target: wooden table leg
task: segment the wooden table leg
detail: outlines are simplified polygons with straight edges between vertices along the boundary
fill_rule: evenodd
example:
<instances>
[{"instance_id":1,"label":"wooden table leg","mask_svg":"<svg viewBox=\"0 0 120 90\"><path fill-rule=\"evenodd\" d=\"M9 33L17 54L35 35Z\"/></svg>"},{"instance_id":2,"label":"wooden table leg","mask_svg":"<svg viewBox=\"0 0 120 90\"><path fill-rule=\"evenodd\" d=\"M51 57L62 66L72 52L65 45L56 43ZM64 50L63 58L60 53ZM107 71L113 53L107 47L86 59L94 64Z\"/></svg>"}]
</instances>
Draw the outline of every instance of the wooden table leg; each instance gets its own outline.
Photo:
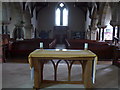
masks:
<instances>
[{"instance_id":1,"label":"wooden table leg","mask_svg":"<svg viewBox=\"0 0 120 90\"><path fill-rule=\"evenodd\" d=\"M41 60L33 60L35 61L34 64L34 88L36 89L40 88L40 84L42 83L42 77L43 79L42 74L42 68L43 66L41 62L39 61Z\"/></svg>"},{"instance_id":2,"label":"wooden table leg","mask_svg":"<svg viewBox=\"0 0 120 90\"><path fill-rule=\"evenodd\" d=\"M84 82L85 88L93 88L92 79L92 60L88 60L86 63L86 65L84 69L84 80L83 78Z\"/></svg>"},{"instance_id":3,"label":"wooden table leg","mask_svg":"<svg viewBox=\"0 0 120 90\"><path fill-rule=\"evenodd\" d=\"M84 81L84 74L86 63L86 61L82 61L84 62L80 64L82 64L82 81Z\"/></svg>"}]
</instances>

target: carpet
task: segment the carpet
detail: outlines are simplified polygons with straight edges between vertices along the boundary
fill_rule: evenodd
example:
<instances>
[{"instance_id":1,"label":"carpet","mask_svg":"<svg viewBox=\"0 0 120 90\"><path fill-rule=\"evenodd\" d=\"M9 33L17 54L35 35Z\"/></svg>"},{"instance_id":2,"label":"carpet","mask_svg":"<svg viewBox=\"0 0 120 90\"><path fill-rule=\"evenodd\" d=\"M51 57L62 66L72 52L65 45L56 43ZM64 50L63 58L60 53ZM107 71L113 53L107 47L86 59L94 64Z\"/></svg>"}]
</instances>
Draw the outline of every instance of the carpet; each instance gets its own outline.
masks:
<instances>
[{"instance_id":1,"label":"carpet","mask_svg":"<svg viewBox=\"0 0 120 90\"><path fill-rule=\"evenodd\" d=\"M33 86L33 82L30 78L30 71L29 64L11 63L3 63L2 68L2 88L32 88ZM96 78L95 88L117 88L119 87L118 78L118 70L119 68L113 65L107 64L99 64L101 65L97 65ZM63 63L61 63L58 68L58 80L67 80L67 69L64 68L67 68L67 65ZM72 80L81 80L81 65L75 64L74 66L73 64L72 73L72 77L71 75ZM58 85L53 85L43 88L43 90L46 88L84 88L84 85L76 84L56 84ZM50 64L46 64L44 70L44 79L54 80L53 79L53 68L51 64L49 63Z\"/></svg>"}]
</instances>

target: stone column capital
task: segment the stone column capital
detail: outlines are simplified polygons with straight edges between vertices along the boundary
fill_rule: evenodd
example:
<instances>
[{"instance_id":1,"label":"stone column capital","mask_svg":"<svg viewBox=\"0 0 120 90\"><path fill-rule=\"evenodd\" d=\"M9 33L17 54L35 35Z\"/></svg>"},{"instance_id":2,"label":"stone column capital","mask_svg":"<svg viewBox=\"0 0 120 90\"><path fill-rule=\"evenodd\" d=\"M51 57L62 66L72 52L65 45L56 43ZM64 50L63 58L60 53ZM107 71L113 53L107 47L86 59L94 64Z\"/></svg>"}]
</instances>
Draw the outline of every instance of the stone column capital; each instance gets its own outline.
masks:
<instances>
[{"instance_id":1,"label":"stone column capital","mask_svg":"<svg viewBox=\"0 0 120 90\"><path fill-rule=\"evenodd\" d=\"M120 26L120 21L118 21L116 25L116 26Z\"/></svg>"},{"instance_id":2,"label":"stone column capital","mask_svg":"<svg viewBox=\"0 0 120 90\"><path fill-rule=\"evenodd\" d=\"M110 25L114 27L118 24L117 23L116 21L112 21L111 19L110 24Z\"/></svg>"},{"instance_id":3,"label":"stone column capital","mask_svg":"<svg viewBox=\"0 0 120 90\"><path fill-rule=\"evenodd\" d=\"M105 26L101 26L102 29L104 29L108 26L106 24Z\"/></svg>"},{"instance_id":4,"label":"stone column capital","mask_svg":"<svg viewBox=\"0 0 120 90\"><path fill-rule=\"evenodd\" d=\"M108 26L106 25L97 25L97 26L100 30L101 28L104 29Z\"/></svg>"}]
</instances>

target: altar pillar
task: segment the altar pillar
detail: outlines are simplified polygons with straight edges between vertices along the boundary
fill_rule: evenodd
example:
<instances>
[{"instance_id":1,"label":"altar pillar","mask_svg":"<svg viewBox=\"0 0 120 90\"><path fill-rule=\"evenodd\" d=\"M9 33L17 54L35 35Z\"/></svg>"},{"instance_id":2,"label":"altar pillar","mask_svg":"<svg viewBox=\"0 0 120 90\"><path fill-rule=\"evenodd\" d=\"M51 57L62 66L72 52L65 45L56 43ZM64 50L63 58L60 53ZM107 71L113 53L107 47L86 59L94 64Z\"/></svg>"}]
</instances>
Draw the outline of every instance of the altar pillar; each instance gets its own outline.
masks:
<instances>
[{"instance_id":1,"label":"altar pillar","mask_svg":"<svg viewBox=\"0 0 120 90\"><path fill-rule=\"evenodd\" d=\"M120 38L120 25L116 26L118 27L117 32L117 37Z\"/></svg>"},{"instance_id":2,"label":"altar pillar","mask_svg":"<svg viewBox=\"0 0 120 90\"><path fill-rule=\"evenodd\" d=\"M100 40L101 34L101 27L98 27L99 30L97 31L99 31L98 36L98 40Z\"/></svg>"},{"instance_id":3,"label":"altar pillar","mask_svg":"<svg viewBox=\"0 0 120 90\"><path fill-rule=\"evenodd\" d=\"M101 41L102 40L103 42L104 38L104 31L107 26L104 26L98 25L99 33L99 40Z\"/></svg>"},{"instance_id":4,"label":"altar pillar","mask_svg":"<svg viewBox=\"0 0 120 90\"><path fill-rule=\"evenodd\" d=\"M107 26L100 27L102 28L102 41L104 41L104 31L106 27Z\"/></svg>"}]
</instances>

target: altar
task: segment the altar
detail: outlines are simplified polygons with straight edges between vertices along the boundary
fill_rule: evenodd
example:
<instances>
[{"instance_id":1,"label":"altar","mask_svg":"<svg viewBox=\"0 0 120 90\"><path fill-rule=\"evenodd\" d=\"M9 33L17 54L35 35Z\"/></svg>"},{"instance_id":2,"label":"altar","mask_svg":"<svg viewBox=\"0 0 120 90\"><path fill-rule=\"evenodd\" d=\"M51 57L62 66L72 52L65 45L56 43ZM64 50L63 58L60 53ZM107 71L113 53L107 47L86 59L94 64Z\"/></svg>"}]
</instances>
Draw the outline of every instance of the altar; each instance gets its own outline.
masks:
<instances>
[{"instance_id":1,"label":"altar","mask_svg":"<svg viewBox=\"0 0 120 90\"><path fill-rule=\"evenodd\" d=\"M93 88L93 86L95 82L95 74L97 61L97 57L96 54L95 54L89 50L77 50L63 49L59 50L61 49L37 49L31 53L30 54L28 58L29 58L29 62L31 70L33 67L34 69L34 88L37 89L41 88L41 85L47 83L45 82L50 83L54 83L58 84L56 83L69 84L84 84L85 88ZM76 60L80 62L82 66L82 81L71 81L71 71L72 65ZM57 68L61 60L64 60L66 62L68 69L68 81L58 81L57 78ZM54 80L52 81L47 80L43 80L43 71L44 65L48 60L51 61L54 67ZM53 61L58 60L57 63L56 63Z\"/></svg>"}]
</instances>

